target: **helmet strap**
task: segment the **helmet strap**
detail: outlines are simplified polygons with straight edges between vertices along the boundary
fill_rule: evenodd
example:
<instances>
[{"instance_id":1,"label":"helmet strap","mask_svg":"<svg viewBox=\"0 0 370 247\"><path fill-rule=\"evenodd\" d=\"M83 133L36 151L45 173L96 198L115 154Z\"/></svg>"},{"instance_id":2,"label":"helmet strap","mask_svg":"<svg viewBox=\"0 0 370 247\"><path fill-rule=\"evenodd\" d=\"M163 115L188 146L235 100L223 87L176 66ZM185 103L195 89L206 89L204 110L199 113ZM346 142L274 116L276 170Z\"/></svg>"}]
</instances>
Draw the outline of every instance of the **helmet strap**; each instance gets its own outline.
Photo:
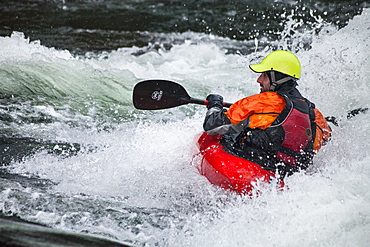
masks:
<instances>
[{"instance_id":1,"label":"helmet strap","mask_svg":"<svg viewBox=\"0 0 370 247\"><path fill-rule=\"evenodd\" d=\"M271 83L270 90L273 91L275 90L276 86L278 86L278 85L293 79L294 81L294 78L289 76L283 78L277 81L276 80L275 75L275 71L270 71L271 81Z\"/></svg>"}]
</instances>

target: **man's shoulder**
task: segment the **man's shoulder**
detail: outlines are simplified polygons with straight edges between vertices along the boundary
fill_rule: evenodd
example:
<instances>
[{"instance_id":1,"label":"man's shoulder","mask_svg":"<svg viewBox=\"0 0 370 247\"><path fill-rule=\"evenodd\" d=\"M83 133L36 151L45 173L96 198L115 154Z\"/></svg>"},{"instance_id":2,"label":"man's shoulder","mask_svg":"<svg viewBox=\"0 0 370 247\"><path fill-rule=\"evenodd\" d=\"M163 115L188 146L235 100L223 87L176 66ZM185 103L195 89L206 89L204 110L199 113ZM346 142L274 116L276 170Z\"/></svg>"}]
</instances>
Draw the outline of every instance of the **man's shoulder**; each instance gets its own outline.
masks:
<instances>
[{"instance_id":1,"label":"man's shoulder","mask_svg":"<svg viewBox=\"0 0 370 247\"><path fill-rule=\"evenodd\" d=\"M245 105L272 104L285 104L286 101L284 97L277 93L272 91L266 91L258 94L252 95L242 99L234 103L236 105L234 106L241 105Z\"/></svg>"},{"instance_id":2,"label":"man's shoulder","mask_svg":"<svg viewBox=\"0 0 370 247\"><path fill-rule=\"evenodd\" d=\"M246 97L240 100L247 99L255 98L266 97L280 97L282 96L278 93L273 91L265 91L263 92L249 96Z\"/></svg>"},{"instance_id":3,"label":"man's shoulder","mask_svg":"<svg viewBox=\"0 0 370 247\"><path fill-rule=\"evenodd\" d=\"M285 101L285 97L276 92L272 91L266 91L255 95L249 96L256 99L265 100L274 100Z\"/></svg>"}]
</instances>

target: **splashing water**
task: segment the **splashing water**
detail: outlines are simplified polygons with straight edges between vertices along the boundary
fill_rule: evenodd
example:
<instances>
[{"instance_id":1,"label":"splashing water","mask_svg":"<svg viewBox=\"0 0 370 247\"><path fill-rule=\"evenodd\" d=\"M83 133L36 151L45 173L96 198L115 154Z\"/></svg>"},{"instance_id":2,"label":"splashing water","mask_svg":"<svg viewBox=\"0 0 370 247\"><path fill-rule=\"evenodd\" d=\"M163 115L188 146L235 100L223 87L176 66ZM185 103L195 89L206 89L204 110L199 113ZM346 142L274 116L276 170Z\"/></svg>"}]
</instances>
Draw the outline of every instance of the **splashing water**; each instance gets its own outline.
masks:
<instances>
[{"instance_id":1,"label":"splashing water","mask_svg":"<svg viewBox=\"0 0 370 247\"><path fill-rule=\"evenodd\" d=\"M313 101L325 115L333 115L341 118L339 127L333 127L333 139L315 158L313 168L306 173L300 173L286 179L288 189L282 192L271 186L260 186L263 195L251 199L214 187L190 164L194 154L194 140L201 131L205 108L191 105L160 111L146 112L133 109L131 102L131 91L134 84L143 79L155 78L173 80L182 84L193 97L203 98L210 93L219 93L229 102L258 92L257 75L246 69L249 64L258 61L271 51L270 47L249 55L228 54L213 41L201 42L198 34L192 32L192 38L182 44L176 44L168 51L161 50L149 52L139 56L132 55L138 48L124 48L90 57L74 57L69 52L47 48L36 42L30 42L19 33L0 38L0 81L1 95L7 96L0 106L0 113L4 116L3 128L23 136L80 143L86 149L74 156L65 158L42 151L4 168L16 177L1 178L0 209L4 214L15 214L25 219L39 222L60 229L93 234L145 246L297 246L365 246L369 244L370 218L369 166L370 162L369 131L370 116L362 113L351 119L345 119L346 112L354 108L369 106L369 78L370 11L366 8L361 15L356 17L340 31L328 25L313 37L311 31L298 33L302 39L307 35L312 38L311 49L293 46L304 68L299 87L303 95ZM287 39L283 37L276 46L286 48L289 40L299 43L296 35ZM28 119L24 112L32 113L35 121ZM41 121L45 115L49 121Z\"/></svg>"}]
</instances>

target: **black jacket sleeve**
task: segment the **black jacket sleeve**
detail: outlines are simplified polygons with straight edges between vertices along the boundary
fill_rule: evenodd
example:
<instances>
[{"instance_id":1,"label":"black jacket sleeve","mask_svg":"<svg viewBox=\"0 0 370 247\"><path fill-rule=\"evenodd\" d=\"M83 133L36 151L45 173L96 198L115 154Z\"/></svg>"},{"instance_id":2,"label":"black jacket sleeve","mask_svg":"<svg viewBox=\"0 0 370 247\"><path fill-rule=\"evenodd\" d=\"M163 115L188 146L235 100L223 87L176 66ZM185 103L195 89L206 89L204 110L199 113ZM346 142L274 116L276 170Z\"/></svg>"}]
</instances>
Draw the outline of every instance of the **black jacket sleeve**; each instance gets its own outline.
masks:
<instances>
[{"instance_id":1,"label":"black jacket sleeve","mask_svg":"<svg viewBox=\"0 0 370 247\"><path fill-rule=\"evenodd\" d=\"M205 119L203 124L203 128L208 134L213 135L222 135L227 134L238 133L242 131L242 130L241 126L233 125L228 118L225 113L226 110L218 107L212 107L207 111Z\"/></svg>"}]
</instances>

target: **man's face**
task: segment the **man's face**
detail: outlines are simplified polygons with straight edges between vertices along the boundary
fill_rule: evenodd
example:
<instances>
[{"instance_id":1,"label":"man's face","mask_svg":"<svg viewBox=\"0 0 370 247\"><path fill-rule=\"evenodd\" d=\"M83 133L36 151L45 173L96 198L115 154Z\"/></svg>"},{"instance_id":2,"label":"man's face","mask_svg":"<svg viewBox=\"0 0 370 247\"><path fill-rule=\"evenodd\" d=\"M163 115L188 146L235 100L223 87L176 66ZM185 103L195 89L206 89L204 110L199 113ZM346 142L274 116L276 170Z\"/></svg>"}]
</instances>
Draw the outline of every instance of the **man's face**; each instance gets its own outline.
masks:
<instances>
[{"instance_id":1,"label":"man's face","mask_svg":"<svg viewBox=\"0 0 370 247\"><path fill-rule=\"evenodd\" d=\"M267 72L266 74L265 72L261 74L257 80L257 81L260 85L260 92L262 92L270 90L270 80L268 76L267 77Z\"/></svg>"}]
</instances>

